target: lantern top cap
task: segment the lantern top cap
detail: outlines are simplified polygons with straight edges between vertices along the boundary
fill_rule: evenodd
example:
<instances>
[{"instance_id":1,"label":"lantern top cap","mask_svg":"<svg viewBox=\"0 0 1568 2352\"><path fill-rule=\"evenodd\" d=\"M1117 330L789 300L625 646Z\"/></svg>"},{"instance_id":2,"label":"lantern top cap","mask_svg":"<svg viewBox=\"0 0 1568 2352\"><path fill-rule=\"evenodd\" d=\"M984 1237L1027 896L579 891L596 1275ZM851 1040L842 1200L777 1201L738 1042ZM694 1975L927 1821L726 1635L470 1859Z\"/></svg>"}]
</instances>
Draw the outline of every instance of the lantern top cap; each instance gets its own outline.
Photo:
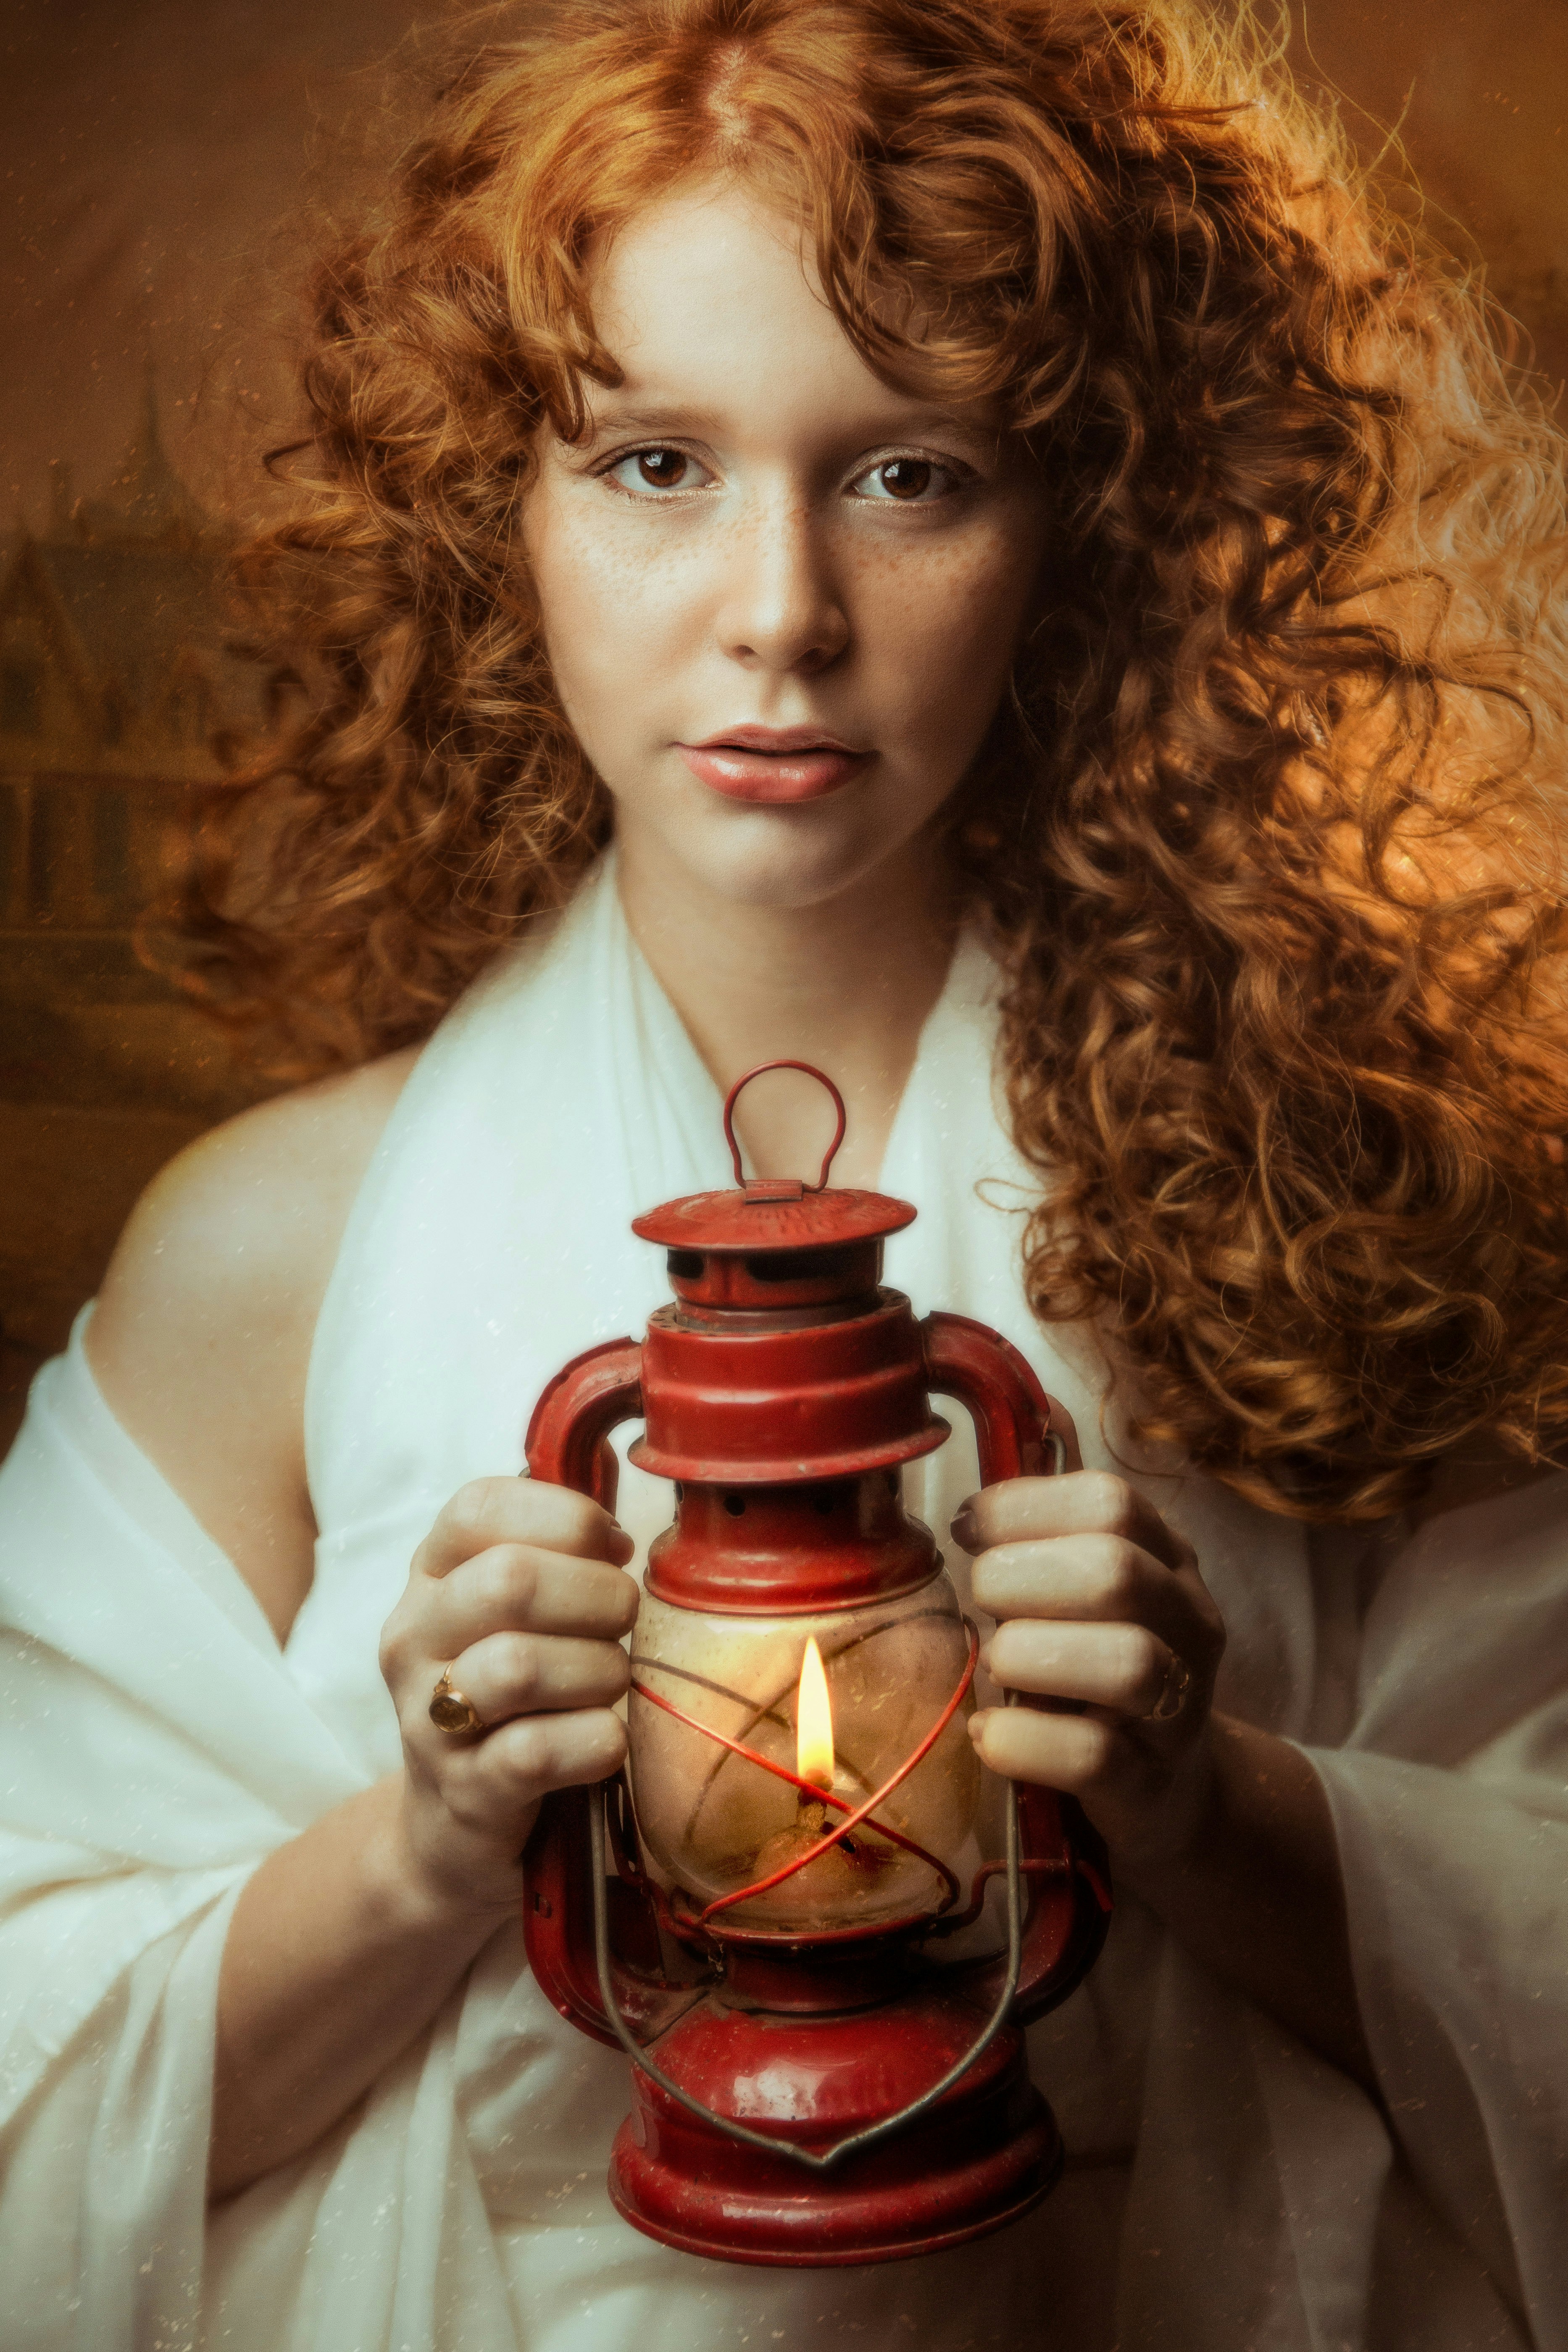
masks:
<instances>
[{"instance_id":1,"label":"lantern top cap","mask_svg":"<svg viewBox=\"0 0 1568 2352\"><path fill-rule=\"evenodd\" d=\"M718 1254L820 1249L884 1237L910 1224L918 1213L912 1204L880 1193L828 1186L827 1177L846 1129L847 1116L841 1094L826 1074L801 1061L782 1060L761 1065L743 1075L731 1088L724 1105L723 1126L736 1176L736 1188L688 1196L664 1204L634 1220L633 1230L642 1238L668 1247ZM744 1177L733 1122L735 1104L743 1087L768 1070L797 1069L817 1079L832 1097L837 1121L816 1184L787 1177Z\"/></svg>"},{"instance_id":2,"label":"lantern top cap","mask_svg":"<svg viewBox=\"0 0 1568 2352\"><path fill-rule=\"evenodd\" d=\"M878 1193L841 1189L803 1190L783 1198L770 1188L753 1192L728 1190L693 1195L668 1202L634 1220L632 1230L642 1238L664 1246L715 1254L742 1254L825 1248L886 1236L911 1223L918 1213L911 1203Z\"/></svg>"}]
</instances>

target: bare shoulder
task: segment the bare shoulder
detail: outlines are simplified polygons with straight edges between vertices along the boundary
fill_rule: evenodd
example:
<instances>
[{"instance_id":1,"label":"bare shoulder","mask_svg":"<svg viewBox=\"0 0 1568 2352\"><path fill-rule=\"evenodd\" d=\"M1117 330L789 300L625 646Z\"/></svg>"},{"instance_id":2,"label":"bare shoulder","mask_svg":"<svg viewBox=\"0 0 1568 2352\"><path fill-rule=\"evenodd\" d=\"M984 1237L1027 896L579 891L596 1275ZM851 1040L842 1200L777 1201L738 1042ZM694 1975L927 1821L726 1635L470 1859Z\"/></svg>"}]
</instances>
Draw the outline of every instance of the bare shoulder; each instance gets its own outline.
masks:
<instances>
[{"instance_id":1,"label":"bare shoulder","mask_svg":"<svg viewBox=\"0 0 1568 2352\"><path fill-rule=\"evenodd\" d=\"M92 1323L94 1362L105 1367L116 1344L134 1327L149 1336L171 1307L181 1305L226 1316L237 1307L266 1323L290 1319L313 1290L318 1302L356 1192L415 1057L409 1051L260 1104L206 1133L168 1164L153 1181L130 1218L109 1271Z\"/></svg>"},{"instance_id":2,"label":"bare shoulder","mask_svg":"<svg viewBox=\"0 0 1568 2352\"><path fill-rule=\"evenodd\" d=\"M304 1477L302 1416L306 1372L318 1311L356 1193L415 1059L413 1049L258 1106L201 1138L156 1177L128 1222L89 1326L88 1347L95 1375L113 1412L247 1579L281 1638L309 1588L314 1533Z\"/></svg>"}]
</instances>

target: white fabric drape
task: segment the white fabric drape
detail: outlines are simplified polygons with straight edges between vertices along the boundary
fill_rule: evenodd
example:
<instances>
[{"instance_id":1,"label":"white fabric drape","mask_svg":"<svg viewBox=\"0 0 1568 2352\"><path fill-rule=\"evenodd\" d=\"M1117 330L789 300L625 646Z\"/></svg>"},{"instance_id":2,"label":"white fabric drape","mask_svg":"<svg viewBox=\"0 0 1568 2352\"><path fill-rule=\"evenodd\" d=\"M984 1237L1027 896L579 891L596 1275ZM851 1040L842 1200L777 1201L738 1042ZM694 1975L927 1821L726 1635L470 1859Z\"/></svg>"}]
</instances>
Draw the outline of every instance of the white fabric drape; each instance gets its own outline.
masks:
<instances>
[{"instance_id":1,"label":"white fabric drape","mask_svg":"<svg viewBox=\"0 0 1568 2352\"><path fill-rule=\"evenodd\" d=\"M503 960L446 1023L414 1070L356 1205L320 1320L307 1400L307 1456L321 1538L312 1591L282 1652L241 1581L103 1406L79 1346L40 1375L26 1430L0 1478L0 2263L7 2348L255 2352L703 2352L724 2345L917 2344L925 2352L1004 2345L1076 2352L1567 2352L1568 1935L1568 1477L1438 1519L1415 1538L1305 1535L1191 1475L1141 1474L1140 1483L1192 1539L1230 1628L1220 1704L1305 1746L1326 1784L1343 1856L1356 1975L1383 2092L1382 2107L1185 1958L1136 1903L1124 1903L1089 1984L1031 2034L1032 2063L1068 2139L1069 2174L1042 2210L995 2239L927 2263L839 2273L758 2272L675 2255L621 2224L604 2194L609 2141L626 2105L625 2061L573 2032L538 1996L509 1927L422 2038L324 2141L205 2221L203 2193L216 1970L237 1889L262 1855L398 1759L395 1724L375 1668L376 1637L429 1518L465 1478L515 1470L531 1402L561 1360L641 1322L665 1291L659 1258L626 1231L637 1209L728 1178L714 1087L626 936L610 876L601 872L554 931ZM1029 1190L992 1105L990 967L967 946L926 1031L881 1180L921 1209L888 1251L892 1283L1003 1329L1078 1418L1088 1460L1109 1459L1097 1423L1101 1370L1081 1340L1035 1327L1017 1282L1018 1210ZM941 1532L976 1474L963 1433L911 1477L910 1503ZM668 1517L667 1490L628 1471L619 1511L643 1540Z\"/></svg>"}]
</instances>

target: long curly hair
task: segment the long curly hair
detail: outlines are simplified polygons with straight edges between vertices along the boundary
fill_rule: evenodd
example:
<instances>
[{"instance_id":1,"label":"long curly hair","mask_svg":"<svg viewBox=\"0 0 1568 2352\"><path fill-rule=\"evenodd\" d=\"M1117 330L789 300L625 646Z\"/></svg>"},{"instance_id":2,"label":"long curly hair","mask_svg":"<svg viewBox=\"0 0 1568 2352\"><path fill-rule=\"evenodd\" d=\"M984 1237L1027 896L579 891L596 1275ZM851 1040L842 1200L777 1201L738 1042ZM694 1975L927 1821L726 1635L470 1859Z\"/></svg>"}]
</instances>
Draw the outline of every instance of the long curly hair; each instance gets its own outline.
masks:
<instances>
[{"instance_id":1,"label":"long curly hair","mask_svg":"<svg viewBox=\"0 0 1568 2352\"><path fill-rule=\"evenodd\" d=\"M279 749L219 793L183 911L185 981L279 1073L340 1066L424 1036L473 973L533 914L561 902L610 833L611 810L555 699L514 525L540 425L578 433L584 380L616 381L587 301L591 249L653 196L698 173L738 173L800 217L830 309L869 366L900 385L992 401L1038 454L1054 504L1050 573L987 745L952 810L952 848L1007 972L1003 1035L1015 1137L1043 1183L1024 1252L1034 1311L1100 1327L1132 1404L1131 1425L1270 1509L1324 1520L1380 1517L1420 1494L1436 1459L1485 1431L1536 1460L1568 1427L1560 772L1564 698L1562 452L1540 404L1500 357L1479 293L1354 166L1333 124L1302 102L1253 24L1180 0L586 0L485 42L449 82L373 223L320 265L304 382L311 427L293 457L296 505L242 560L261 638L308 688L304 714Z\"/></svg>"}]
</instances>

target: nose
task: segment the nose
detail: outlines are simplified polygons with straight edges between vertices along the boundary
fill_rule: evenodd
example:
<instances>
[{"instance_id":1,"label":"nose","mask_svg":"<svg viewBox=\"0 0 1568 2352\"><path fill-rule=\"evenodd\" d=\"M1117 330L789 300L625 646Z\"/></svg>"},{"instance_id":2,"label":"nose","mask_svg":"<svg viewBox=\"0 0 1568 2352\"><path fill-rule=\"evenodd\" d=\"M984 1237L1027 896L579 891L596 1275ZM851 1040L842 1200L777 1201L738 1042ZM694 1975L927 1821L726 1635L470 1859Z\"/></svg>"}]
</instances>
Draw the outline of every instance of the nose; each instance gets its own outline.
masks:
<instances>
[{"instance_id":1,"label":"nose","mask_svg":"<svg viewBox=\"0 0 1568 2352\"><path fill-rule=\"evenodd\" d=\"M814 675L836 661L850 640L849 620L821 530L806 499L782 491L735 523L717 627L726 654L744 667L780 674Z\"/></svg>"}]
</instances>

